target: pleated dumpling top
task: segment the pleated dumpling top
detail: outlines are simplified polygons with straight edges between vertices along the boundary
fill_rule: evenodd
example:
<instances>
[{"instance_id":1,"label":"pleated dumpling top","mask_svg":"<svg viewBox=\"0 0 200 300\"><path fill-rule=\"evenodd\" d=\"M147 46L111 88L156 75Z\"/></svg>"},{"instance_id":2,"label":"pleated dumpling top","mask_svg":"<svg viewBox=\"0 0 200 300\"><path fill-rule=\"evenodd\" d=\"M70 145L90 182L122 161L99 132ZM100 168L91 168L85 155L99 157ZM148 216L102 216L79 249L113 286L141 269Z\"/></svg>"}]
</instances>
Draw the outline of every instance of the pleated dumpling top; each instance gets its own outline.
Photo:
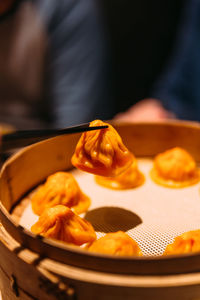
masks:
<instances>
[{"instance_id":1,"label":"pleated dumpling top","mask_svg":"<svg viewBox=\"0 0 200 300\"><path fill-rule=\"evenodd\" d=\"M92 122L91 121L90 126L97 126L108 125L108 128L103 129L99 130L89 131L82 134L80 139L76 147L74 155L72 157L72 164L76 167L84 171L98 175L105 176L113 177L118 175L127 169L132 163L135 158L133 154L129 151L123 143L121 138L115 129L111 125L100 120L96 120Z\"/></svg>"},{"instance_id":2,"label":"pleated dumpling top","mask_svg":"<svg viewBox=\"0 0 200 300\"><path fill-rule=\"evenodd\" d=\"M81 245L89 242L93 242L96 238L96 234L93 227L89 222L84 219L73 213L71 209L62 205L58 205L54 207L47 208L39 218L39 220L31 227L31 231L36 234L42 235L42 236L62 241L68 243L77 245Z\"/></svg>"},{"instance_id":3,"label":"pleated dumpling top","mask_svg":"<svg viewBox=\"0 0 200 300\"><path fill-rule=\"evenodd\" d=\"M73 175L67 172L57 172L57 173L50 175L47 179L45 183L41 186L39 188L33 196L31 200L33 210L35 214L40 215L46 208L53 207L60 204L72 208L78 214L82 213L86 211L90 205L90 198L83 193Z\"/></svg>"}]
</instances>

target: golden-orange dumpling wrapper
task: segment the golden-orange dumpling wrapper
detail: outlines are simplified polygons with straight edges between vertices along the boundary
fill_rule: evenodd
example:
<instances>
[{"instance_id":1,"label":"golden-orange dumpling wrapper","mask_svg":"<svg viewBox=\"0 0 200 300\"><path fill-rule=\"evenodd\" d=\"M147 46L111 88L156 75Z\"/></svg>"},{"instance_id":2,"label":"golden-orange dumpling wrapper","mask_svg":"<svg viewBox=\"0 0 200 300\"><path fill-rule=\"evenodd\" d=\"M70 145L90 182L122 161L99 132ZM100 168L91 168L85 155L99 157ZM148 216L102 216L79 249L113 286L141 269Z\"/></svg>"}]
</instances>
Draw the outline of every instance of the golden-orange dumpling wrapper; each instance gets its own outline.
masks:
<instances>
[{"instance_id":1,"label":"golden-orange dumpling wrapper","mask_svg":"<svg viewBox=\"0 0 200 300\"><path fill-rule=\"evenodd\" d=\"M139 256L143 255L137 243L123 231L119 231L114 233L109 233L97 240L93 242L91 246L88 247L88 251L101 253L103 254L107 254L125 256L130 256L134 255Z\"/></svg>"},{"instance_id":2,"label":"golden-orange dumpling wrapper","mask_svg":"<svg viewBox=\"0 0 200 300\"><path fill-rule=\"evenodd\" d=\"M74 211L78 214L86 211L90 205L90 200L81 190L73 175L67 172L58 172L49 176L46 181L36 192L33 196L31 200L33 210L36 215L41 215L46 208L61 204L71 208L72 206Z\"/></svg>"},{"instance_id":3,"label":"golden-orange dumpling wrapper","mask_svg":"<svg viewBox=\"0 0 200 300\"><path fill-rule=\"evenodd\" d=\"M65 206L61 205L54 206L56 207L47 208L39 218L39 220L30 228L33 233L41 235L45 237L54 239L73 244L77 245L81 245L85 243L89 243L93 242L96 238L96 234L91 224L74 213L73 213L71 209Z\"/></svg>"},{"instance_id":4,"label":"golden-orange dumpling wrapper","mask_svg":"<svg viewBox=\"0 0 200 300\"><path fill-rule=\"evenodd\" d=\"M195 161L191 155L185 150L179 147L175 147L157 155L154 160L154 166L151 172L151 176L153 180L159 184L171 187L182 187L190 185L198 182L200 178L200 174Z\"/></svg>"},{"instance_id":5,"label":"golden-orange dumpling wrapper","mask_svg":"<svg viewBox=\"0 0 200 300\"><path fill-rule=\"evenodd\" d=\"M100 185L104 186L111 189L129 189L137 187L143 184L144 182L144 175L138 170L137 163L136 159L135 159L130 167L123 172L119 175L114 177L109 177L97 176L96 174L95 178L96 182Z\"/></svg>"},{"instance_id":6,"label":"golden-orange dumpling wrapper","mask_svg":"<svg viewBox=\"0 0 200 300\"><path fill-rule=\"evenodd\" d=\"M97 126L108 125L108 128L99 130L90 131L83 133L76 147L75 152L72 158L72 164L76 167L84 171L103 176L107 176L112 177L116 176L120 174L132 164L134 157L132 153L126 148L116 130L109 124L103 122L99 120L96 120L92 122L91 121L90 126Z\"/></svg>"},{"instance_id":7,"label":"golden-orange dumpling wrapper","mask_svg":"<svg viewBox=\"0 0 200 300\"><path fill-rule=\"evenodd\" d=\"M177 236L172 244L167 245L164 255L169 255L182 254L187 253L200 252L200 230L196 230L192 231L186 232L179 236Z\"/></svg>"}]
</instances>

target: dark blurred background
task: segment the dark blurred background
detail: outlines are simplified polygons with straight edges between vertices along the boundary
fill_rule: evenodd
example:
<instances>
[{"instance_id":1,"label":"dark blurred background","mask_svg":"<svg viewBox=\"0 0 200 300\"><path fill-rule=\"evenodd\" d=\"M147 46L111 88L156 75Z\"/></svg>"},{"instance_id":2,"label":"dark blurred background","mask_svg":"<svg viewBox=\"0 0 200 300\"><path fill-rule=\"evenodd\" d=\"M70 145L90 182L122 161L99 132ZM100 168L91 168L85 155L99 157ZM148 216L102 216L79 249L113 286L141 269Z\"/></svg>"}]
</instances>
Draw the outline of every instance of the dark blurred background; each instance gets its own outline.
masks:
<instances>
[{"instance_id":1,"label":"dark blurred background","mask_svg":"<svg viewBox=\"0 0 200 300\"><path fill-rule=\"evenodd\" d=\"M167 63L172 51L177 35L177 30L182 12L185 4L185 0L141 0L137 1L127 0L100 0L109 36L111 49L113 85L114 97L118 106L116 108L117 112L125 110L138 101L151 96L152 87Z\"/></svg>"},{"instance_id":2,"label":"dark blurred background","mask_svg":"<svg viewBox=\"0 0 200 300\"><path fill-rule=\"evenodd\" d=\"M104 119L112 119L119 113L125 112L143 99L154 98L159 101L153 102L149 101L140 107L140 114L144 110L143 120L147 116L160 119L174 116L178 118L194 120L200 120L199 88L200 58L199 24L200 4L198 0L150 0L142 0L138 1L124 0L2 0L0 6L0 123L8 123L20 128L62 127L87 122L97 118ZM129 120L136 120L138 113L137 108L135 114L129 114ZM167 69L169 76L164 76Z\"/></svg>"}]
</instances>

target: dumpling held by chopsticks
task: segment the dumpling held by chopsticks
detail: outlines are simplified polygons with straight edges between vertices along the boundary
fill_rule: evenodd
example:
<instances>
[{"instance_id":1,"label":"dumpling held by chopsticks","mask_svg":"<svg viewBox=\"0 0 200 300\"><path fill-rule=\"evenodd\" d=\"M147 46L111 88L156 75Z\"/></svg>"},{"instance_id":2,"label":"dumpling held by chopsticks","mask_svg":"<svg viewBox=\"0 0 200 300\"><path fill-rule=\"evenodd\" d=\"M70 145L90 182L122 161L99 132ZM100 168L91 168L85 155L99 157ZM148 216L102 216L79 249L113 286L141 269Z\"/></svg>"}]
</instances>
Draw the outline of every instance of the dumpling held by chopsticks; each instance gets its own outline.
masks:
<instances>
[{"instance_id":1,"label":"dumpling held by chopsticks","mask_svg":"<svg viewBox=\"0 0 200 300\"><path fill-rule=\"evenodd\" d=\"M76 167L84 171L98 175L105 176L113 177L118 175L127 169L132 163L134 159L135 159L133 155L126 147L123 143L121 138L115 129L111 125L104 122L100 120L96 120L92 122L91 121L90 126L95 126L108 125L108 128L104 129L91 131L83 133L76 147L74 155L72 157L72 164Z\"/></svg>"}]
</instances>

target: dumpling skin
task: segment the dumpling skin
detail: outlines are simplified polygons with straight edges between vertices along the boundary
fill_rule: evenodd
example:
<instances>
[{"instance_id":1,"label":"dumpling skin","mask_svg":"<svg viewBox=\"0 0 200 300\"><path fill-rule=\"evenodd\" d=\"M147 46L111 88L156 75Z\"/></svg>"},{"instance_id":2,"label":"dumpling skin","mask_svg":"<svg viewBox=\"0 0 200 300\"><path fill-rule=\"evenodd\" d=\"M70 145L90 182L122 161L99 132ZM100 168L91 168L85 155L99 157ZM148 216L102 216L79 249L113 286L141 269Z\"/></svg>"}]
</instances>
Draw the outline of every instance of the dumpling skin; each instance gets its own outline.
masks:
<instances>
[{"instance_id":1,"label":"dumpling skin","mask_svg":"<svg viewBox=\"0 0 200 300\"><path fill-rule=\"evenodd\" d=\"M151 176L154 181L162 185L173 187L182 187L190 185L198 182L200 178L198 169L195 161L191 155L185 150L179 147L175 147L157 155L154 160L154 166L151 172Z\"/></svg>"},{"instance_id":2,"label":"dumpling skin","mask_svg":"<svg viewBox=\"0 0 200 300\"><path fill-rule=\"evenodd\" d=\"M72 164L81 170L98 175L105 176L113 177L118 175L124 171L132 164L134 157L132 153L126 148L116 130L109 124L105 123L100 120L96 120L92 122L91 121L90 126L95 126L108 125L109 127L105 129L100 130L96 130L83 133L76 147L74 155L72 157Z\"/></svg>"},{"instance_id":3,"label":"dumpling skin","mask_svg":"<svg viewBox=\"0 0 200 300\"><path fill-rule=\"evenodd\" d=\"M137 243L123 231L119 231L114 233L109 233L97 240L93 242L91 246L88 247L88 251L92 252L96 252L104 254L118 255L121 256L130 256L134 255L139 256L143 255Z\"/></svg>"},{"instance_id":4,"label":"dumpling skin","mask_svg":"<svg viewBox=\"0 0 200 300\"><path fill-rule=\"evenodd\" d=\"M91 224L74 213L73 213L71 209L65 206L61 205L54 206L56 207L47 208L39 218L39 220L31 227L31 231L36 234L38 234L48 238L50 238L77 245L81 245L85 243L92 242L96 239L96 234Z\"/></svg>"},{"instance_id":5,"label":"dumpling skin","mask_svg":"<svg viewBox=\"0 0 200 300\"><path fill-rule=\"evenodd\" d=\"M196 230L192 231L186 232L179 236L177 236L172 244L167 245L166 249L163 255L171 255L198 252L200 252L200 230Z\"/></svg>"},{"instance_id":6,"label":"dumpling skin","mask_svg":"<svg viewBox=\"0 0 200 300\"><path fill-rule=\"evenodd\" d=\"M47 179L45 183L36 192L33 196L31 200L33 210L36 215L41 215L46 208L61 204L71 208L72 206L74 211L78 214L86 211L90 205L90 198L85 195L81 190L73 175L67 172L57 172L57 173L50 175Z\"/></svg>"},{"instance_id":7,"label":"dumpling skin","mask_svg":"<svg viewBox=\"0 0 200 300\"><path fill-rule=\"evenodd\" d=\"M131 166L118 176L112 177L95 176L95 179L98 184L111 189L121 190L124 189L129 189L137 187L143 184L145 180L144 175L138 170L137 163L136 159L135 159L132 164Z\"/></svg>"}]
</instances>

